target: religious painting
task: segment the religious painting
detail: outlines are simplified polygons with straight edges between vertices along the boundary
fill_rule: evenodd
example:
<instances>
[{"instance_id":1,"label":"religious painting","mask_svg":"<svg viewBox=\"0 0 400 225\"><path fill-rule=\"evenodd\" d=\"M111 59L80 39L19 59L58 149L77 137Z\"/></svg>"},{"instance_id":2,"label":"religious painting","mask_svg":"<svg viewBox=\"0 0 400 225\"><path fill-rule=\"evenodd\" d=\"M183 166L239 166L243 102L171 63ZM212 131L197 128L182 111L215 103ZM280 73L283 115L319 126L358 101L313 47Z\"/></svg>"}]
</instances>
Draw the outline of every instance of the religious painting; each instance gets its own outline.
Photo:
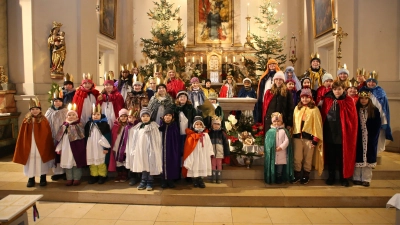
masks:
<instances>
[{"instance_id":1,"label":"religious painting","mask_svg":"<svg viewBox=\"0 0 400 225\"><path fill-rule=\"evenodd\" d=\"M117 0L101 0L100 3L100 33L112 39L116 39L116 22L117 4Z\"/></svg>"},{"instance_id":2,"label":"religious painting","mask_svg":"<svg viewBox=\"0 0 400 225\"><path fill-rule=\"evenodd\" d=\"M194 26L195 38L195 45L209 44L211 43L232 44L233 34L233 0L195 0L195 22Z\"/></svg>"},{"instance_id":3,"label":"religious painting","mask_svg":"<svg viewBox=\"0 0 400 225\"><path fill-rule=\"evenodd\" d=\"M312 0L312 16L313 22L314 38L317 38L335 29L334 16L335 16L334 11L334 0Z\"/></svg>"}]
</instances>

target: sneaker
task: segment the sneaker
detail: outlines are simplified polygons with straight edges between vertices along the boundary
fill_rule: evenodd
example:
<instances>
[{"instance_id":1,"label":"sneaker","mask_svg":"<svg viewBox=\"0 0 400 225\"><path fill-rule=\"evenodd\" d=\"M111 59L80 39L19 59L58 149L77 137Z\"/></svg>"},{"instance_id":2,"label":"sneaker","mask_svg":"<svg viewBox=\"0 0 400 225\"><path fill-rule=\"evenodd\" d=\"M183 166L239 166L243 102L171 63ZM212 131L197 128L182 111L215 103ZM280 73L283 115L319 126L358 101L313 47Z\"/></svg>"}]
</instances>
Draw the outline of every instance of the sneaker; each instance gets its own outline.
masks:
<instances>
[{"instance_id":1,"label":"sneaker","mask_svg":"<svg viewBox=\"0 0 400 225\"><path fill-rule=\"evenodd\" d=\"M326 184L329 185L333 185L335 181L335 179L330 177L326 180Z\"/></svg>"},{"instance_id":2,"label":"sneaker","mask_svg":"<svg viewBox=\"0 0 400 225\"><path fill-rule=\"evenodd\" d=\"M353 184L356 185L362 185L362 182L357 180L353 180Z\"/></svg>"},{"instance_id":3,"label":"sneaker","mask_svg":"<svg viewBox=\"0 0 400 225\"><path fill-rule=\"evenodd\" d=\"M99 178L98 176L90 176L90 178L88 182L88 184L93 184L98 182Z\"/></svg>"},{"instance_id":4,"label":"sneaker","mask_svg":"<svg viewBox=\"0 0 400 225\"><path fill-rule=\"evenodd\" d=\"M33 177L29 178L27 183L27 187L34 187L35 185L35 179L36 178Z\"/></svg>"},{"instance_id":5,"label":"sneaker","mask_svg":"<svg viewBox=\"0 0 400 225\"><path fill-rule=\"evenodd\" d=\"M72 180L67 180L65 185L67 186L71 186L72 185L74 181Z\"/></svg>"},{"instance_id":6,"label":"sneaker","mask_svg":"<svg viewBox=\"0 0 400 225\"><path fill-rule=\"evenodd\" d=\"M153 183L152 182L148 182L146 186L146 190L148 191L152 191L153 189Z\"/></svg>"},{"instance_id":7,"label":"sneaker","mask_svg":"<svg viewBox=\"0 0 400 225\"><path fill-rule=\"evenodd\" d=\"M130 178L129 183L130 186L134 186L137 182L137 179L133 177L134 178Z\"/></svg>"},{"instance_id":8,"label":"sneaker","mask_svg":"<svg viewBox=\"0 0 400 225\"><path fill-rule=\"evenodd\" d=\"M137 188L139 190L145 190L147 185L146 186L146 181L142 180Z\"/></svg>"},{"instance_id":9,"label":"sneaker","mask_svg":"<svg viewBox=\"0 0 400 225\"><path fill-rule=\"evenodd\" d=\"M168 187L171 188L175 188L176 187L173 180L167 180Z\"/></svg>"},{"instance_id":10,"label":"sneaker","mask_svg":"<svg viewBox=\"0 0 400 225\"><path fill-rule=\"evenodd\" d=\"M201 176L200 178L199 176L198 181L198 187L203 188L207 187L206 186Z\"/></svg>"},{"instance_id":11,"label":"sneaker","mask_svg":"<svg viewBox=\"0 0 400 225\"><path fill-rule=\"evenodd\" d=\"M347 179L342 179L341 181L341 185L345 187L349 187L350 185Z\"/></svg>"},{"instance_id":12,"label":"sneaker","mask_svg":"<svg viewBox=\"0 0 400 225\"><path fill-rule=\"evenodd\" d=\"M40 186L46 186L47 184L46 175L41 175L40 178Z\"/></svg>"},{"instance_id":13,"label":"sneaker","mask_svg":"<svg viewBox=\"0 0 400 225\"><path fill-rule=\"evenodd\" d=\"M192 178L193 184L193 185L195 188L199 187L199 185L198 178Z\"/></svg>"},{"instance_id":14,"label":"sneaker","mask_svg":"<svg viewBox=\"0 0 400 225\"><path fill-rule=\"evenodd\" d=\"M304 184L308 184L309 180L309 177L303 177L300 181L300 183L306 185Z\"/></svg>"},{"instance_id":15,"label":"sneaker","mask_svg":"<svg viewBox=\"0 0 400 225\"><path fill-rule=\"evenodd\" d=\"M362 181L362 186L367 187L371 186L370 185L370 182L368 182L364 181L363 183Z\"/></svg>"},{"instance_id":16,"label":"sneaker","mask_svg":"<svg viewBox=\"0 0 400 225\"><path fill-rule=\"evenodd\" d=\"M106 180L106 177L100 176L99 175L98 184L104 184Z\"/></svg>"},{"instance_id":17,"label":"sneaker","mask_svg":"<svg viewBox=\"0 0 400 225\"><path fill-rule=\"evenodd\" d=\"M167 181L166 180L162 180L161 184L161 188L163 188L164 189L168 187Z\"/></svg>"},{"instance_id":18,"label":"sneaker","mask_svg":"<svg viewBox=\"0 0 400 225\"><path fill-rule=\"evenodd\" d=\"M63 179L65 177L65 173L63 174L59 174L53 175L51 176L51 180L56 181L60 179Z\"/></svg>"}]
</instances>

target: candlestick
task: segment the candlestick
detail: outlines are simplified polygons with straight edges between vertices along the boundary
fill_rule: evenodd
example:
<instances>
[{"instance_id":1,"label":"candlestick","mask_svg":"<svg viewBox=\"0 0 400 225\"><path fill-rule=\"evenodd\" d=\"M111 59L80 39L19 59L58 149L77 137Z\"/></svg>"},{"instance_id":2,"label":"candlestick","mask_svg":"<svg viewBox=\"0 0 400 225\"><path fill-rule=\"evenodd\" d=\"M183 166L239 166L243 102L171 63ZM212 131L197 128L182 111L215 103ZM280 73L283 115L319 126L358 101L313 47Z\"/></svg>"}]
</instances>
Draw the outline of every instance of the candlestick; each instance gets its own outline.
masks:
<instances>
[{"instance_id":1,"label":"candlestick","mask_svg":"<svg viewBox=\"0 0 400 225\"><path fill-rule=\"evenodd\" d=\"M225 62L227 63L227 55L225 58Z\"/></svg>"},{"instance_id":2,"label":"candlestick","mask_svg":"<svg viewBox=\"0 0 400 225\"><path fill-rule=\"evenodd\" d=\"M192 62L194 63L195 62L194 55L192 58Z\"/></svg>"},{"instance_id":3,"label":"candlestick","mask_svg":"<svg viewBox=\"0 0 400 225\"><path fill-rule=\"evenodd\" d=\"M235 56L233 56L233 62L235 62Z\"/></svg>"},{"instance_id":4,"label":"candlestick","mask_svg":"<svg viewBox=\"0 0 400 225\"><path fill-rule=\"evenodd\" d=\"M186 63L187 62L187 58L185 56L184 58L184 62Z\"/></svg>"},{"instance_id":5,"label":"candlestick","mask_svg":"<svg viewBox=\"0 0 400 225\"><path fill-rule=\"evenodd\" d=\"M242 62L244 62L244 57L242 55Z\"/></svg>"},{"instance_id":6,"label":"candlestick","mask_svg":"<svg viewBox=\"0 0 400 225\"><path fill-rule=\"evenodd\" d=\"M201 55L200 61L202 65L203 62L203 57Z\"/></svg>"}]
</instances>

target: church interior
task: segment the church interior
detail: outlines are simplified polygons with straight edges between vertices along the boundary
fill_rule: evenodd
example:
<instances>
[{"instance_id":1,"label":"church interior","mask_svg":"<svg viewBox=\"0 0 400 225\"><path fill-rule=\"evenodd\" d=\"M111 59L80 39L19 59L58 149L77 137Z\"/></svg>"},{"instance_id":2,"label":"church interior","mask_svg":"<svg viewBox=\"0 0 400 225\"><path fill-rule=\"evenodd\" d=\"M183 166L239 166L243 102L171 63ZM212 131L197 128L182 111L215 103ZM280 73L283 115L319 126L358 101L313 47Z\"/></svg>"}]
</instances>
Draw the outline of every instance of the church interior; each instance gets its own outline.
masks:
<instances>
[{"instance_id":1,"label":"church interior","mask_svg":"<svg viewBox=\"0 0 400 225\"><path fill-rule=\"evenodd\" d=\"M66 1L34 0L0 0L0 199L9 195L43 195L37 206L41 217L35 221L31 208L27 212L29 224L189 224L396 224L400 224L399 204L397 209L385 209L387 202L400 191L400 120L395 119L400 106L400 40L400 0L185 0L70 0ZM337 70L346 66L350 78L357 79L358 69L364 69L367 75L374 70L378 75L378 85L385 91L392 117L390 124L394 141L385 140L386 150L378 155L377 165L373 170L373 180L370 187L356 186L347 187L324 185L329 172L325 171L320 176L315 170L310 173L311 182L307 186L299 184L266 184L263 179L263 164L252 158L251 165L224 165L223 184L207 183L207 189L194 189L182 179L175 189L162 189L158 186L151 192L139 191L125 183L114 183L111 179L103 185L86 185L85 180L81 186L67 187L60 181L49 181L47 187L27 188L22 166L12 162L12 156L21 124L29 110L28 105L31 99L37 97L43 110L50 107L48 92L54 83L62 87L66 73L72 76L75 89L81 84L83 74L90 73L97 90L102 91L107 72L113 71L114 79L118 79L124 68L131 67L134 62L139 68L144 84L156 68L161 68L164 80L170 64L175 63L177 73L187 84L193 76L197 76L204 87L205 79L210 79L212 87L219 91L223 85L227 75L234 74L238 88L243 87L243 78L249 78L257 91L258 80L266 68L268 57L276 58L282 71L292 65L299 80L310 67L310 61L317 52L321 67L336 78ZM54 28L59 29L64 49L61 71L51 69L52 59L48 42ZM238 99L218 99L227 116L233 110L252 110L255 103ZM156 9L163 1L172 4L171 18L160 20ZM268 54L260 53L257 38L265 39L273 35L278 43L265 42ZM169 40L173 45L158 45L157 50L151 44L163 42L156 37L165 32L170 33ZM272 16L276 23L273 27L265 20L264 15ZM264 4L273 2L273 8L261 8ZM215 18L206 15L209 11L218 14ZM0 225L3 207L0 200ZM163 29L164 25L176 33ZM84 181L89 173L84 171Z\"/></svg>"}]
</instances>

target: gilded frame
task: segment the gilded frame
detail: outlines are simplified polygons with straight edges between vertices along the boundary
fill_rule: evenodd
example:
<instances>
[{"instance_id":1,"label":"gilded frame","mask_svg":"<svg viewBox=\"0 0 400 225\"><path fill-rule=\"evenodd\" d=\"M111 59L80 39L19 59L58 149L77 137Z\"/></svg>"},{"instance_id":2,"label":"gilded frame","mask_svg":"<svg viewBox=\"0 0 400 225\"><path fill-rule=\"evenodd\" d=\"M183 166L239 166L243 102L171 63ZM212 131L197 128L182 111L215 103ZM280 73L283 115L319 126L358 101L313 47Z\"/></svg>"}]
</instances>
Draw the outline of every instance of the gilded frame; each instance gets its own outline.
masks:
<instances>
[{"instance_id":1,"label":"gilded frame","mask_svg":"<svg viewBox=\"0 0 400 225\"><path fill-rule=\"evenodd\" d=\"M316 38L320 37L329 32L335 30L334 16L335 18L334 3L335 0L311 0L312 6L312 16L313 24L314 38Z\"/></svg>"},{"instance_id":2,"label":"gilded frame","mask_svg":"<svg viewBox=\"0 0 400 225\"><path fill-rule=\"evenodd\" d=\"M117 0L100 0L100 33L112 39L116 39L116 25L117 5Z\"/></svg>"},{"instance_id":3,"label":"gilded frame","mask_svg":"<svg viewBox=\"0 0 400 225\"><path fill-rule=\"evenodd\" d=\"M234 31L233 27L234 23L233 10L233 0L215 0L213 5L209 0L195 0L194 7L195 7L194 24L194 39L195 45L206 45L215 43L222 44L233 44ZM213 23L220 23L220 26L216 27Z\"/></svg>"}]
</instances>

